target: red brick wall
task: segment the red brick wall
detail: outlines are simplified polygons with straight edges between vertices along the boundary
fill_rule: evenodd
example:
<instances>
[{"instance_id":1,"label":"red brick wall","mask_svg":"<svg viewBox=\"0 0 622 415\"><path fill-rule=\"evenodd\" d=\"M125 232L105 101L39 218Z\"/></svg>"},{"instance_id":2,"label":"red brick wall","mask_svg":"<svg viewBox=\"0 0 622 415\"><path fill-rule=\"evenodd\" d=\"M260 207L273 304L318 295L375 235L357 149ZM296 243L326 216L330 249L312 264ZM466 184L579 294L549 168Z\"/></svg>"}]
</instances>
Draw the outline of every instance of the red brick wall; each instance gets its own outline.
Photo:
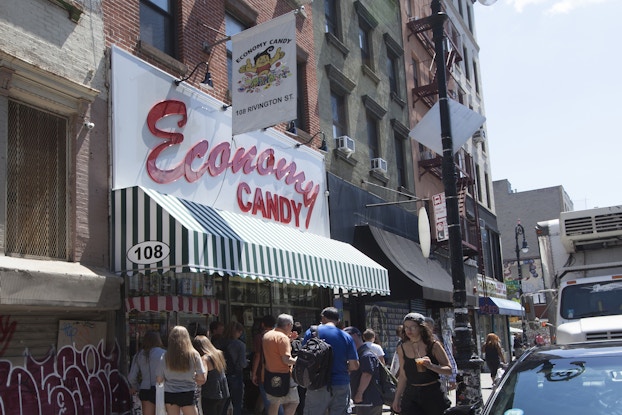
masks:
<instances>
[{"instance_id":1,"label":"red brick wall","mask_svg":"<svg viewBox=\"0 0 622 415\"><path fill-rule=\"evenodd\" d=\"M207 93L226 103L227 88L226 45L222 43L214 47L211 57L203 51L203 42L211 44L224 37L225 27L224 17L227 1L178 0L176 14L178 26L177 36L178 60L190 70L199 62L210 59L210 70L215 88ZM107 0L102 3L107 48L114 44L134 54L140 58L176 76L181 75L171 66L165 65L140 51L138 44L140 37L139 0ZM308 132L315 133L320 129L317 107L318 87L314 49L311 7L306 7L307 19L297 16L297 46L307 57L307 104L305 105L306 117L309 121ZM232 5L242 3L257 13L257 25L273 18L292 11L288 2L281 0L228 0ZM201 79L200 75L190 81L197 86ZM281 125L279 129L284 129L286 125ZM319 138L315 145L319 145Z\"/></svg>"}]
</instances>

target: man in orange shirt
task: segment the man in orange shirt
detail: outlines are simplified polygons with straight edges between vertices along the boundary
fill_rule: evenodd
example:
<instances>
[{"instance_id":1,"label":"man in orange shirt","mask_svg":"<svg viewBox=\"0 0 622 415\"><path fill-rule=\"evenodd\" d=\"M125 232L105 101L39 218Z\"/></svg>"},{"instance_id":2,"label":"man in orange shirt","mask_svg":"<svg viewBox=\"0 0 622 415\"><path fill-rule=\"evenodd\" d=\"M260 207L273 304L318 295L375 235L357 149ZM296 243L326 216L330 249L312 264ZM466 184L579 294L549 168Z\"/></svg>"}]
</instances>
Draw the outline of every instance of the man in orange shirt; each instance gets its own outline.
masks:
<instances>
[{"instance_id":1,"label":"man in orange shirt","mask_svg":"<svg viewBox=\"0 0 622 415\"><path fill-rule=\"evenodd\" d=\"M266 390L267 398L270 403L268 415L277 415L282 404L284 415L294 415L299 402L299 397L296 383L291 378L291 370L296 361L291 354L291 345L292 329L294 321L292 316L287 314L282 314L277 317L276 328L265 333L263 337L263 352L265 360L264 370L272 373L283 374L289 374L289 390L285 396L273 396Z\"/></svg>"}]
</instances>

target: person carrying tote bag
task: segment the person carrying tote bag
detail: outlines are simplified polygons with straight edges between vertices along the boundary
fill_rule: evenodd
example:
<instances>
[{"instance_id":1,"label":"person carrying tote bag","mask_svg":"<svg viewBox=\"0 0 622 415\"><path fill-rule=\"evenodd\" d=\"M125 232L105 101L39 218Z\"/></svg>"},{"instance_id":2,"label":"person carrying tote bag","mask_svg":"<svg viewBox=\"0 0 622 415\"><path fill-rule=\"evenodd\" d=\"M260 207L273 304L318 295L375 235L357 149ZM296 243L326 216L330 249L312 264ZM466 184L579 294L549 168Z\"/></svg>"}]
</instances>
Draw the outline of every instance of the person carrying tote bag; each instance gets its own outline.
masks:
<instances>
[{"instance_id":1,"label":"person carrying tote bag","mask_svg":"<svg viewBox=\"0 0 622 415\"><path fill-rule=\"evenodd\" d=\"M141 404L141 410L143 415L155 415L156 395L156 370L162 356L165 352L159 332L153 331L149 331L144 336L142 340L142 348L136 355L133 360L128 378L131 386L130 391L132 395L138 394ZM140 376L140 383L138 380Z\"/></svg>"}]
</instances>

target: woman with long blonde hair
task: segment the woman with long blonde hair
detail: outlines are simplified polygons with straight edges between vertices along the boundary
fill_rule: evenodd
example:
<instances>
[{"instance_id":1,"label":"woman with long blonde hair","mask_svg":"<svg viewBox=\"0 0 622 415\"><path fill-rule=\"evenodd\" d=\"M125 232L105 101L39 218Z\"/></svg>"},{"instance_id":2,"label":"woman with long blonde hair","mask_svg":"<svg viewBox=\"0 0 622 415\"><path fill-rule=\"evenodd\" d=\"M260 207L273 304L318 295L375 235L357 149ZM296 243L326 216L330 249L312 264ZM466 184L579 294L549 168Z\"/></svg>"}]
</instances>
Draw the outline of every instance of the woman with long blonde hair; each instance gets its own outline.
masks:
<instances>
[{"instance_id":1,"label":"woman with long blonde hair","mask_svg":"<svg viewBox=\"0 0 622 415\"><path fill-rule=\"evenodd\" d=\"M193 345L200 355L207 370L207 381L201 386L201 400L202 410L204 414L214 414L218 415L222 414L225 403L229 397L229 391L226 376L226 360L223 352L215 348L211 341L206 336L200 335L193 338Z\"/></svg>"},{"instance_id":2,"label":"woman with long blonde hair","mask_svg":"<svg viewBox=\"0 0 622 415\"><path fill-rule=\"evenodd\" d=\"M168 340L168 349L162 358L158 370L157 378L158 383L164 382L166 415L179 415L181 409L183 415L198 415L197 407L194 402L196 385L203 385L206 380L204 364L198 352L194 349L187 329L182 326L175 326L170 332Z\"/></svg>"},{"instance_id":3,"label":"woman with long blonde hair","mask_svg":"<svg viewBox=\"0 0 622 415\"><path fill-rule=\"evenodd\" d=\"M494 381L501 363L505 363L505 360L501 346L500 339L495 333L489 333L486 338L485 342L482 346L482 352L485 353L485 360L490 370L492 380Z\"/></svg>"}]
</instances>

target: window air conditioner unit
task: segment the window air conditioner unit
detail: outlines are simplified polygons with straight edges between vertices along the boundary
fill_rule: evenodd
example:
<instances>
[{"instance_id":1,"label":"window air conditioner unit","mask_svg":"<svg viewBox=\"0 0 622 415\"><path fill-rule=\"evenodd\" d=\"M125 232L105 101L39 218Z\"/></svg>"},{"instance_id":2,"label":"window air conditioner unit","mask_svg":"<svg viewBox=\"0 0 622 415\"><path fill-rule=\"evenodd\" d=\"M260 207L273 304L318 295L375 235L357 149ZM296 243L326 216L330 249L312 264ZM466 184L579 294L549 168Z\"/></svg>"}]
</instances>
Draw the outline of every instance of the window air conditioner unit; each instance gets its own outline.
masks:
<instances>
[{"instance_id":1,"label":"window air conditioner unit","mask_svg":"<svg viewBox=\"0 0 622 415\"><path fill-rule=\"evenodd\" d=\"M347 155L348 157L353 153L355 152L355 140L350 137L346 135L344 135L336 138L336 148L341 151L348 154Z\"/></svg>"},{"instance_id":2,"label":"window air conditioner unit","mask_svg":"<svg viewBox=\"0 0 622 415\"><path fill-rule=\"evenodd\" d=\"M472 137L474 142L476 144L484 141L485 137L486 137L485 132L483 129L479 129L474 133Z\"/></svg>"},{"instance_id":3,"label":"window air conditioner unit","mask_svg":"<svg viewBox=\"0 0 622 415\"><path fill-rule=\"evenodd\" d=\"M374 158L372 159L371 160L371 167L372 171L378 172L384 174L388 173L387 172L387 161L381 158Z\"/></svg>"}]
</instances>

